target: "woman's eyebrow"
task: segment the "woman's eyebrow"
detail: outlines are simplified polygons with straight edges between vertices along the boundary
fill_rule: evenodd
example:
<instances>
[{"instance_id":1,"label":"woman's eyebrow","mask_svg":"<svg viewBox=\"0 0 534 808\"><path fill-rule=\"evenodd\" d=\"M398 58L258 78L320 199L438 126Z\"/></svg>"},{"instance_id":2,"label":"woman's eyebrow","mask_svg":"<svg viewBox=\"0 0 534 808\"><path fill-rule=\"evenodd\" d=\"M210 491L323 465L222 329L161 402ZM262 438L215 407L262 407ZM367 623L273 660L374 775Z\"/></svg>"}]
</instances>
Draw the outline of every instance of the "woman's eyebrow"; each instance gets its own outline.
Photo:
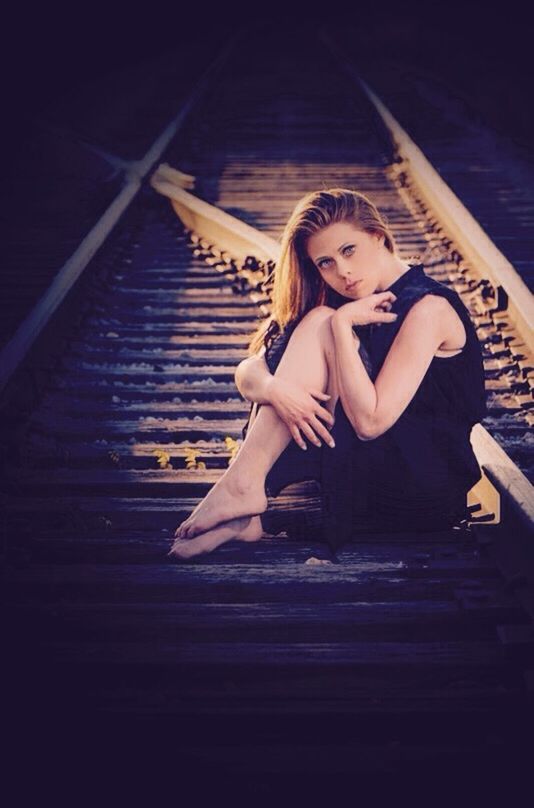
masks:
<instances>
[{"instance_id":1,"label":"woman's eyebrow","mask_svg":"<svg viewBox=\"0 0 534 808\"><path fill-rule=\"evenodd\" d=\"M347 246L352 245L353 242L349 241L341 245L337 250L338 254L339 253ZM322 260L326 258L329 258L331 256L321 256L314 260L314 263L317 263Z\"/></svg>"}]
</instances>

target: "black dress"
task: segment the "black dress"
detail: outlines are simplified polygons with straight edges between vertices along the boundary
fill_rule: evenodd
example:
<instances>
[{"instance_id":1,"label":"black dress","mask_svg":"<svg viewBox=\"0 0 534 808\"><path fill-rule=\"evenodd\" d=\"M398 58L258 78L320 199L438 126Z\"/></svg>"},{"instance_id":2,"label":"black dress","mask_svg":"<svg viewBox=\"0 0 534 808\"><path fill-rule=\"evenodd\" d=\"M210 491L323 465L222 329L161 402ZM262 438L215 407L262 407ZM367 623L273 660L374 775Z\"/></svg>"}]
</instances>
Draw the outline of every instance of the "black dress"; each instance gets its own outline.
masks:
<instances>
[{"instance_id":1,"label":"black dress","mask_svg":"<svg viewBox=\"0 0 534 808\"><path fill-rule=\"evenodd\" d=\"M415 302L428 293L444 296L456 310L465 327L467 339L461 352L449 357L434 357L412 400L398 419L385 433L368 442L359 439L349 421L339 398L334 412L335 422L331 432L336 444L334 449L322 444L318 447L306 440L308 448L305 452L292 440L273 465L266 479L266 494L276 497L285 486L297 481L316 480L320 483L323 502L321 536L334 551L361 532L439 530L451 527L466 517L466 494L481 477L481 472L469 439L472 426L483 419L487 412L483 362L479 341L468 311L456 291L426 275L423 264L415 263L388 288L397 296L390 310L399 314L396 322L353 327L360 340L360 354L371 380L375 381L390 347L407 313ZM270 371L274 373L297 322L292 322L266 349L265 358ZM348 299L334 293L328 303L336 308ZM265 529L271 532L272 515L268 510L261 518Z\"/></svg>"}]
</instances>

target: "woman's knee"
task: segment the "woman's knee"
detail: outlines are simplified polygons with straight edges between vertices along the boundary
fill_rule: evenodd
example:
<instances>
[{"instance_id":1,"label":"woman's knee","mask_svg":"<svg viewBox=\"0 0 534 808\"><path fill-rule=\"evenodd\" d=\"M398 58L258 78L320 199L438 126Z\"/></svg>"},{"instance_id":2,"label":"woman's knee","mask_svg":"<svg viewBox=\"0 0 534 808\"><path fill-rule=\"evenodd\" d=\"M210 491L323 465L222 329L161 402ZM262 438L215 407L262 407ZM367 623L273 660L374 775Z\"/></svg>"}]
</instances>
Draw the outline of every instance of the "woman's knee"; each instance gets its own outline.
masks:
<instances>
[{"instance_id":1,"label":"woman's knee","mask_svg":"<svg viewBox=\"0 0 534 808\"><path fill-rule=\"evenodd\" d=\"M296 360L299 364L301 360L300 353L302 353L302 358L308 358L310 349L310 337L312 336L316 339L321 351L326 356L332 354L333 338L330 323L330 319L335 310L327 306L317 306L306 314L301 320L290 337L287 348L300 352ZM293 359L289 371L286 366L287 360L285 356L285 351L277 368L276 373L288 372L294 374Z\"/></svg>"},{"instance_id":2,"label":"woman's knee","mask_svg":"<svg viewBox=\"0 0 534 808\"><path fill-rule=\"evenodd\" d=\"M302 319L300 324L305 323L312 323L323 322L329 319L335 313L335 309L329 306L324 305L320 305L311 309Z\"/></svg>"},{"instance_id":3,"label":"woman's knee","mask_svg":"<svg viewBox=\"0 0 534 808\"><path fill-rule=\"evenodd\" d=\"M315 333L324 341L325 339L329 340L331 336L331 332L330 321L332 316L336 310L328 306L320 305L310 310L302 319L297 328L306 332L309 330Z\"/></svg>"}]
</instances>

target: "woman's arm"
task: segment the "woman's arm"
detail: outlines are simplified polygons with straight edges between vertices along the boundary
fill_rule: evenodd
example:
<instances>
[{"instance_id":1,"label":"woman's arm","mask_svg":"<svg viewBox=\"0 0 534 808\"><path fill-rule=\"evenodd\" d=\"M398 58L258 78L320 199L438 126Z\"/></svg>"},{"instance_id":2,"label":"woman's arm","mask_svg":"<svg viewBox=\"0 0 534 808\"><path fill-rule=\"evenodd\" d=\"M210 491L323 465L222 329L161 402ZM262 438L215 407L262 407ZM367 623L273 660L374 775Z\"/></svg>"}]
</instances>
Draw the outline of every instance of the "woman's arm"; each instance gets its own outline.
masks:
<instances>
[{"instance_id":1,"label":"woman's arm","mask_svg":"<svg viewBox=\"0 0 534 808\"><path fill-rule=\"evenodd\" d=\"M299 384L289 379L271 374L261 352L251 357L248 357L238 365L235 375L236 385L243 396L252 402L271 404L288 428L293 438L303 450L308 448L301 434L320 447L320 438L329 445L334 445L328 430L321 421L324 420L332 427L334 423L334 418L330 411L319 403L331 398L330 394L326 394L319 389Z\"/></svg>"},{"instance_id":2,"label":"woman's arm","mask_svg":"<svg viewBox=\"0 0 534 808\"><path fill-rule=\"evenodd\" d=\"M372 440L385 432L397 421L412 399L426 373L436 351L446 338L455 312L446 300L440 296L428 294L414 304L406 316L390 348L374 384L370 378L358 353L359 341L346 317L332 315L331 324L335 343L336 367L341 401L345 412L359 438L363 440Z\"/></svg>"}]
</instances>

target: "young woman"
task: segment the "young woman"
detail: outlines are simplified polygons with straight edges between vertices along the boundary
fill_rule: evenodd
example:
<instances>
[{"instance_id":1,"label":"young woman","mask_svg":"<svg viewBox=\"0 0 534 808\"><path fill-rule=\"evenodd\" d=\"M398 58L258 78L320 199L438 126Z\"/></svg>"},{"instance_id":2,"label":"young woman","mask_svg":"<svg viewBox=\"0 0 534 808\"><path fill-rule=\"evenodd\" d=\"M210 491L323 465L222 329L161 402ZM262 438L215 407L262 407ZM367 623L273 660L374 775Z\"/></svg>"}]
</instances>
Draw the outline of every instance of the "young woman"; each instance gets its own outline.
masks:
<instances>
[{"instance_id":1,"label":"young woman","mask_svg":"<svg viewBox=\"0 0 534 808\"><path fill-rule=\"evenodd\" d=\"M242 445L230 466L188 518L178 526L169 555L184 559L209 551L231 539L257 541L273 522L266 495L275 496L289 483L312 478L320 482L323 501L322 537L334 551L352 538L356 530L437 530L451 527L466 516L466 493L482 476L469 440L472 426L487 414L483 362L478 338L468 311L455 291L427 276L422 265L400 259L388 224L369 198L355 190L335 188L308 194L299 201L286 226L281 243L281 255L274 272L271 315L259 328L249 346L250 356L237 367L236 383L243 396L253 402Z\"/></svg>"}]
</instances>

